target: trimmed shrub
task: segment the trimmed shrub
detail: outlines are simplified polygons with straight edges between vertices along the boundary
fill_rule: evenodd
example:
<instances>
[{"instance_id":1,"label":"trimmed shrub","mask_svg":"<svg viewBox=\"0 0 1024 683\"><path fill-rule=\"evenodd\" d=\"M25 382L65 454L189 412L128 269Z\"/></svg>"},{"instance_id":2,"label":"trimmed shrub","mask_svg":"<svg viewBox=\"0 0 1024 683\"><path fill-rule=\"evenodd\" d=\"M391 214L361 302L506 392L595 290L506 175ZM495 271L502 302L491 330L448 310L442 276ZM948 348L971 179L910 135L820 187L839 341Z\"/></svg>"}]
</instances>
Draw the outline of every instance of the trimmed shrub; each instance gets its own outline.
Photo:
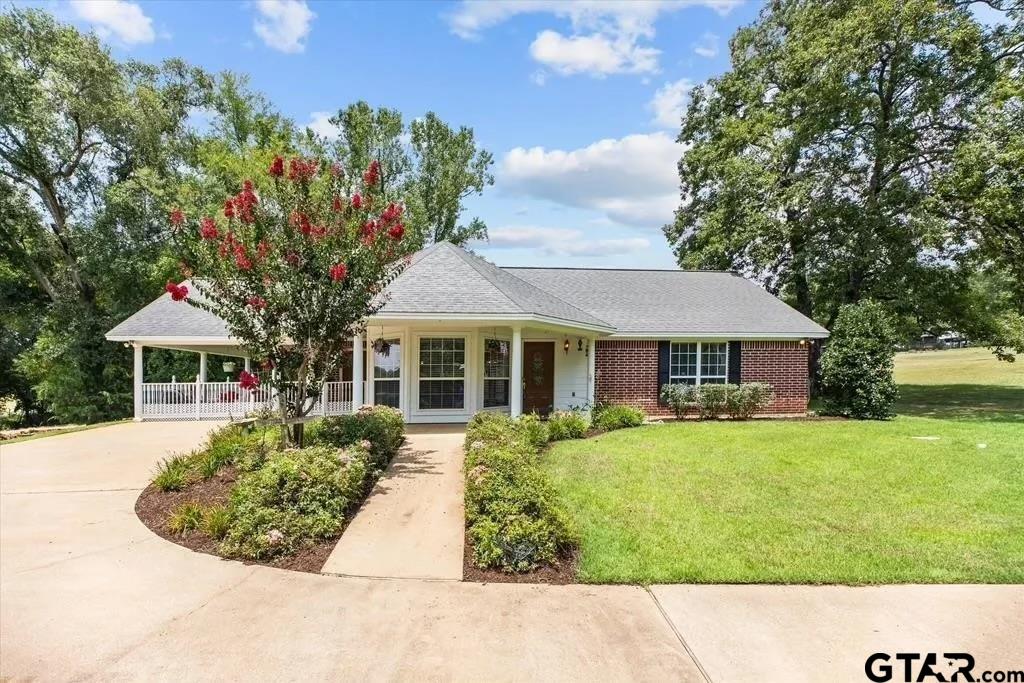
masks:
<instances>
[{"instance_id":1,"label":"trimmed shrub","mask_svg":"<svg viewBox=\"0 0 1024 683\"><path fill-rule=\"evenodd\" d=\"M161 491L165 492L181 490L188 484L191 472L190 456L178 455L163 460L158 466L156 475L153 481L154 485Z\"/></svg>"},{"instance_id":2,"label":"trimmed shrub","mask_svg":"<svg viewBox=\"0 0 1024 683\"><path fill-rule=\"evenodd\" d=\"M821 357L820 366L824 413L863 419L890 419L894 414L893 406L898 396L898 389L893 379L894 352L897 340L891 319L883 305L870 299L854 304L844 305L840 310L827 345Z\"/></svg>"},{"instance_id":3,"label":"trimmed shrub","mask_svg":"<svg viewBox=\"0 0 1024 683\"><path fill-rule=\"evenodd\" d=\"M694 405L693 391L695 387L691 385L671 383L662 386L660 393L660 398L661 402L671 407L676 417L680 418L684 417L686 410Z\"/></svg>"},{"instance_id":4,"label":"trimmed shrub","mask_svg":"<svg viewBox=\"0 0 1024 683\"><path fill-rule=\"evenodd\" d=\"M358 445L344 451L328 446L316 446L299 450L288 450L271 454L261 469L242 475L231 494L229 512L232 522L221 546L225 555L253 559L265 559L279 554L292 552L307 544L333 536L341 530L345 513L365 496L371 480L371 455Z\"/></svg>"},{"instance_id":5,"label":"trimmed shrub","mask_svg":"<svg viewBox=\"0 0 1024 683\"><path fill-rule=\"evenodd\" d=\"M402 412L386 406L363 406L355 414L324 418L307 426L305 434L306 445L328 445L343 449L365 440L370 443L370 453L376 466L383 467L394 457L404 441L405 426Z\"/></svg>"},{"instance_id":6,"label":"trimmed shrub","mask_svg":"<svg viewBox=\"0 0 1024 683\"><path fill-rule=\"evenodd\" d=\"M198 502L190 501L181 504L173 511L168 521L168 529L173 533L179 535L183 535L191 531L199 529L203 522L203 508Z\"/></svg>"},{"instance_id":7,"label":"trimmed shrub","mask_svg":"<svg viewBox=\"0 0 1024 683\"><path fill-rule=\"evenodd\" d=\"M569 411L555 411L548 417L548 437L550 441L554 441L583 438L590 425L586 415L579 411L567 410Z\"/></svg>"},{"instance_id":8,"label":"trimmed shrub","mask_svg":"<svg viewBox=\"0 0 1024 683\"><path fill-rule=\"evenodd\" d=\"M642 409L638 407L624 404L599 404L594 407L591 415L593 427L605 431L609 431L642 425L646 419L646 415Z\"/></svg>"},{"instance_id":9,"label":"trimmed shrub","mask_svg":"<svg viewBox=\"0 0 1024 683\"><path fill-rule=\"evenodd\" d=\"M693 388L693 399L700 419L716 419L726 411L728 395L737 389L736 385L722 384L704 384Z\"/></svg>"},{"instance_id":10,"label":"trimmed shrub","mask_svg":"<svg viewBox=\"0 0 1024 683\"><path fill-rule=\"evenodd\" d=\"M739 385L727 394L726 409L732 419L748 419L765 408L769 404L772 394L772 388L768 383L753 382Z\"/></svg>"},{"instance_id":11,"label":"trimmed shrub","mask_svg":"<svg viewBox=\"0 0 1024 683\"><path fill-rule=\"evenodd\" d=\"M534 419L512 419L502 414L478 414L468 424L465 444L466 458L465 510L469 537L473 544L473 562L481 568L497 568L510 572L528 571L542 564L553 564L577 545L577 536L548 479L538 464L538 431Z\"/></svg>"}]
</instances>

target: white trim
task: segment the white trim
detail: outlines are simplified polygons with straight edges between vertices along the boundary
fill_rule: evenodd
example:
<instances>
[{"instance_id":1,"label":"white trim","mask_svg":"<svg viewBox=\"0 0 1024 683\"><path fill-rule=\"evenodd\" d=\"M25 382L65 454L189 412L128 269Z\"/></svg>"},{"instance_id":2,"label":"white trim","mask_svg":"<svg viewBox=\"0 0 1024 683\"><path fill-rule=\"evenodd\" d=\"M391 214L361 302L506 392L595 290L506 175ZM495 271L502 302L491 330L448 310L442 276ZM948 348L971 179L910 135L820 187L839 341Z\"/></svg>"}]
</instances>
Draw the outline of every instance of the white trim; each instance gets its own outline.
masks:
<instances>
[{"instance_id":1,"label":"white trim","mask_svg":"<svg viewBox=\"0 0 1024 683\"><path fill-rule=\"evenodd\" d=\"M614 332L607 336L618 340L625 339L650 340L695 341L701 340L708 341L798 341L802 339L821 339L829 337L829 333L802 334L792 333L737 333L717 332L703 333L681 332L641 333L622 333Z\"/></svg>"},{"instance_id":2,"label":"white trim","mask_svg":"<svg viewBox=\"0 0 1024 683\"><path fill-rule=\"evenodd\" d=\"M517 325L512 327L512 350L510 371L512 379L510 386L511 391L510 402L510 416L515 417L522 415L523 391L523 380L524 354L522 332L521 326Z\"/></svg>"},{"instance_id":3,"label":"white trim","mask_svg":"<svg viewBox=\"0 0 1024 683\"><path fill-rule=\"evenodd\" d=\"M378 321L385 320L435 321L439 322L450 321L468 322L475 321L481 321L490 324L506 322L510 325L514 323L525 323L536 322L563 327L593 331L611 333L615 328L609 325L597 325L553 317L533 314L518 315L503 313L395 313L377 314L367 319L367 325L374 324Z\"/></svg>"},{"instance_id":4,"label":"white trim","mask_svg":"<svg viewBox=\"0 0 1024 683\"><path fill-rule=\"evenodd\" d=\"M240 346L241 342L228 337L194 336L166 336L124 335L114 336L106 335L107 341L145 343L145 345L176 344L197 344L221 346Z\"/></svg>"},{"instance_id":5,"label":"white trim","mask_svg":"<svg viewBox=\"0 0 1024 683\"><path fill-rule=\"evenodd\" d=\"M489 411L502 410L509 411L511 407L512 374L511 367L512 343L509 335L481 332L480 337L479 351L480 359L480 379L479 383L480 399L480 409ZM508 375L504 377L489 377L485 374L487 370L486 357L486 344L487 340L503 341L507 343L509 352ZM486 394L485 388L487 380L504 380L509 381L508 396L508 404L498 406L485 406Z\"/></svg>"}]
</instances>

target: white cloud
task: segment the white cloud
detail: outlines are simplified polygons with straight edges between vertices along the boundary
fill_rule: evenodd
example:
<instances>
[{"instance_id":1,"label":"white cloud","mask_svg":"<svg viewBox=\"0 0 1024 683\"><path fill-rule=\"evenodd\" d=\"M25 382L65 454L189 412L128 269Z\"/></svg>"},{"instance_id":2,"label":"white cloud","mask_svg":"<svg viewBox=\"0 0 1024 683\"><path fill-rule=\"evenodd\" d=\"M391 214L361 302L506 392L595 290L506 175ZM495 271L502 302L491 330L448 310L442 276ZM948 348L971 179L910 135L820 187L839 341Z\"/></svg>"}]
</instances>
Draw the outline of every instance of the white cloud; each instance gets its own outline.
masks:
<instances>
[{"instance_id":1,"label":"white cloud","mask_svg":"<svg viewBox=\"0 0 1024 683\"><path fill-rule=\"evenodd\" d=\"M254 20L253 27L254 31L264 42L267 46L285 53L296 53L304 51L306 38L311 30L311 24L316 15L309 8L304 0L259 0L254 4L260 16Z\"/></svg>"},{"instance_id":2,"label":"white cloud","mask_svg":"<svg viewBox=\"0 0 1024 683\"><path fill-rule=\"evenodd\" d=\"M548 200L564 206L599 211L617 223L650 228L656 228L670 221L679 202L679 182L676 166L684 148L664 132L601 140L583 148L568 151L538 147L513 149L504 156L498 176L498 187L510 193Z\"/></svg>"},{"instance_id":3,"label":"white cloud","mask_svg":"<svg viewBox=\"0 0 1024 683\"><path fill-rule=\"evenodd\" d=\"M476 241L473 246L496 249L522 248L534 249L545 255L577 257L595 257L617 255L639 251L650 248L649 240L641 238L588 239L583 231L574 229L527 226L510 226L490 229L488 241Z\"/></svg>"},{"instance_id":4,"label":"white cloud","mask_svg":"<svg viewBox=\"0 0 1024 683\"><path fill-rule=\"evenodd\" d=\"M127 44L151 43L156 37L151 18L146 15L138 4L124 0L72 0L71 6L77 16L91 24L98 35L104 38L115 37Z\"/></svg>"},{"instance_id":5,"label":"white cloud","mask_svg":"<svg viewBox=\"0 0 1024 683\"><path fill-rule=\"evenodd\" d=\"M331 112L317 111L310 114L310 122L305 125L318 135L331 140L337 138L340 133L339 128L330 122Z\"/></svg>"},{"instance_id":6,"label":"white cloud","mask_svg":"<svg viewBox=\"0 0 1024 683\"><path fill-rule=\"evenodd\" d=\"M696 54L702 57L709 58L715 58L719 53L719 36L710 32L705 32L697 42L693 44L693 49Z\"/></svg>"},{"instance_id":7,"label":"white cloud","mask_svg":"<svg viewBox=\"0 0 1024 683\"><path fill-rule=\"evenodd\" d=\"M678 129L687 105L689 92L695 86L692 81L684 78L674 82L668 82L656 91L648 107L654 114L654 123L669 129Z\"/></svg>"},{"instance_id":8,"label":"white cloud","mask_svg":"<svg viewBox=\"0 0 1024 683\"><path fill-rule=\"evenodd\" d=\"M649 73L657 70L659 51L643 42L653 39L655 32L654 26L659 15L694 6L710 7L721 14L726 14L743 0L491 0L487 2L464 1L447 17L451 31L464 39L477 40L485 30L521 14L549 14L561 19L569 19L572 32L567 34L548 29L540 32L529 48L534 59L563 75L582 73L599 76L615 73Z\"/></svg>"},{"instance_id":9,"label":"white cloud","mask_svg":"<svg viewBox=\"0 0 1024 683\"><path fill-rule=\"evenodd\" d=\"M562 75L585 73L596 76L619 73L640 73L656 71L660 52L653 48L638 46L634 38L626 36L617 37L601 34L565 36L555 31L546 30L541 32L530 46L530 53L534 60Z\"/></svg>"}]
</instances>

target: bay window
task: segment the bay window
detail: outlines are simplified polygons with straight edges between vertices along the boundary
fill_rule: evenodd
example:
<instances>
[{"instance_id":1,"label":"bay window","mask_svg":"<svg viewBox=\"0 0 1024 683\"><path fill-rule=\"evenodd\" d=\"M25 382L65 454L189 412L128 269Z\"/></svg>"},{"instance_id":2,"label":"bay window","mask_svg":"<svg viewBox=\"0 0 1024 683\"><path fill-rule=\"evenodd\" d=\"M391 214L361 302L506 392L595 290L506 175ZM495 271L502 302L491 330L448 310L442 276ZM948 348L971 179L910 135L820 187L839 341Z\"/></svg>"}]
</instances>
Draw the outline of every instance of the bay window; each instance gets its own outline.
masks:
<instances>
[{"instance_id":1,"label":"bay window","mask_svg":"<svg viewBox=\"0 0 1024 683\"><path fill-rule=\"evenodd\" d=\"M688 384L693 385L719 383L727 383L728 342L672 342L670 346L669 365L669 382L675 384Z\"/></svg>"},{"instance_id":2,"label":"bay window","mask_svg":"<svg viewBox=\"0 0 1024 683\"><path fill-rule=\"evenodd\" d=\"M465 406L465 338L420 338L419 343L419 409L424 410L462 410Z\"/></svg>"},{"instance_id":3,"label":"bay window","mask_svg":"<svg viewBox=\"0 0 1024 683\"><path fill-rule=\"evenodd\" d=\"M498 339L484 339L484 380L483 403L484 408L508 407L510 403L510 342Z\"/></svg>"}]
</instances>

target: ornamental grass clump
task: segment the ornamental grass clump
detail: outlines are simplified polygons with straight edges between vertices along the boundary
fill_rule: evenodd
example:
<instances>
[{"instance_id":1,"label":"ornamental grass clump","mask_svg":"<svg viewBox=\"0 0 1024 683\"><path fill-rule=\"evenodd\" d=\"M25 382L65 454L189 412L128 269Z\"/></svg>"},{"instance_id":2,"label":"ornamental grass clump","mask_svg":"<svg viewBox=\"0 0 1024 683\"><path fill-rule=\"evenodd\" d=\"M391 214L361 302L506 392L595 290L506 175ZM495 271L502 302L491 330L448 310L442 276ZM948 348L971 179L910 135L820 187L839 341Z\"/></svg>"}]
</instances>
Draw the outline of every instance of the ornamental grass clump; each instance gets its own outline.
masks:
<instances>
[{"instance_id":1,"label":"ornamental grass clump","mask_svg":"<svg viewBox=\"0 0 1024 683\"><path fill-rule=\"evenodd\" d=\"M587 417L582 411L572 410L560 410L554 412L549 416L547 424L549 441L555 441L583 438L591 425Z\"/></svg>"},{"instance_id":2,"label":"ornamental grass clump","mask_svg":"<svg viewBox=\"0 0 1024 683\"><path fill-rule=\"evenodd\" d=\"M473 547L473 561L478 567L500 569L507 572L529 571L543 565L555 565L574 552L579 540L570 519L557 497L555 491L538 463L538 431L533 420L512 419L503 414L477 413L467 427L465 446L465 503L467 532Z\"/></svg>"},{"instance_id":3,"label":"ornamental grass clump","mask_svg":"<svg viewBox=\"0 0 1024 683\"><path fill-rule=\"evenodd\" d=\"M156 475L153 480L154 486L163 492L178 491L184 488L189 482L192 468L191 467L190 456L178 455L163 460L158 466Z\"/></svg>"}]
</instances>

